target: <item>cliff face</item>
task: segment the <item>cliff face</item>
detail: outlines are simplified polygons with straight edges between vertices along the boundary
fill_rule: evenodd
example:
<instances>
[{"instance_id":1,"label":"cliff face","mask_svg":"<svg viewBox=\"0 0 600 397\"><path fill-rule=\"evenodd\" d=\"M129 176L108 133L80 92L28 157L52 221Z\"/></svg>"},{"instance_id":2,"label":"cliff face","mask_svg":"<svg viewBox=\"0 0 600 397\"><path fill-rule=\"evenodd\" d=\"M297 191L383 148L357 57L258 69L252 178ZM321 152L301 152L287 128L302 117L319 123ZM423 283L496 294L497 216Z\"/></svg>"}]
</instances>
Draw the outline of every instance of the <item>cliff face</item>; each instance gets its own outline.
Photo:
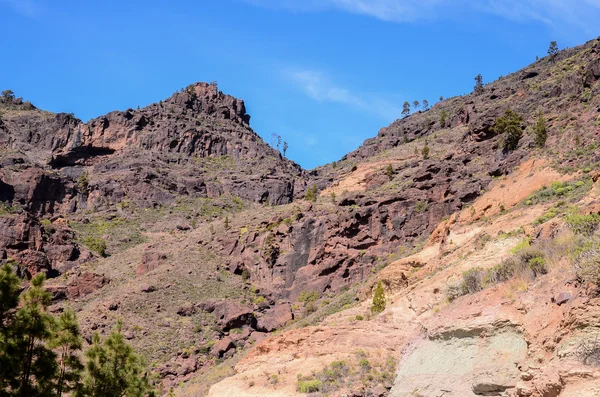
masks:
<instances>
[{"instance_id":1,"label":"cliff face","mask_svg":"<svg viewBox=\"0 0 600 397\"><path fill-rule=\"evenodd\" d=\"M510 365L535 349L547 348L549 342L521 335L524 326L534 334L541 330L532 317L501 310L476 328L477 311L465 310L471 304L486 312L482 297L466 297L443 313L443 320L452 323L463 309L466 321L447 331L433 315L443 307L445 282L476 265L493 267L519 240L509 233L521 226L531 241L550 232L530 225L549 208L537 203L522 214L525 197L553 181L574 181L592 173L600 161L597 142L600 137L600 41L593 41L538 62L487 85L479 92L449 99L397 121L338 162L308 172L283 157L251 130L243 101L219 92L215 84L197 83L163 101L144 108L113 112L85 123L70 115L46 113L16 98L0 100L0 259L17 261L23 277L43 271L51 276L57 311L67 300L77 308L85 332L109 330L118 317L129 319L128 338L153 361L165 389L186 381L185 395L201 395L240 358L239 351L254 349L236 368L241 374L215 388L212 395L295 395L297 376L290 368L320 370L329 362L316 356L337 359L340 353L322 347L336 340L349 361L359 346L371 354L382 348L392 359L378 355L375 366L380 376L358 391L352 382L330 394L379 395L410 395L409 386L435 396L442 381L461 384L454 395L467 395L470 372L447 378L425 378L409 368L444 352L445 337L464 339L460 357L474 356L478 350L474 329L490 335L485 344L510 348L511 355L497 364L508 379L520 376ZM395 300L386 315L370 317L365 299L378 279ZM507 134L495 127L508 108L520 118L516 129L522 134L515 147L506 147ZM290 377L278 387L270 375L265 383L257 378L274 362ZM319 328L298 329L253 348L275 330L320 324L329 328L322 334ZM528 299L547 296L546 286L516 300L527 310L543 315L554 312L534 311ZM544 148L536 144L535 127L541 117L548 136ZM589 194L573 205L594 209L595 196ZM307 185L319 188L315 201L303 200ZM481 252L483 233L498 240ZM589 183L560 186L562 196ZM390 379L397 361L401 361L395 386ZM494 360L480 361L489 375ZM506 390L516 387L512 380L497 386ZM495 320L510 324L497 333ZM502 221L502 230L488 224ZM440 364L438 373L451 369Z\"/></svg>"},{"instance_id":2,"label":"cliff face","mask_svg":"<svg viewBox=\"0 0 600 397\"><path fill-rule=\"evenodd\" d=\"M19 170L39 170L43 175L28 188L16 189L14 199L39 213L72 212L81 209L105 209L127 197L138 205L148 207L172 203L178 195L213 197L229 194L260 203L283 204L293 201L296 185L302 190L302 170L267 145L249 127L250 116L246 114L244 102L217 91L216 85L197 83L165 100L142 109L113 112L84 124L70 115L45 113L17 100L5 104L0 129L0 142L6 150L14 152L12 161L20 164ZM2 180L9 186L23 180L19 173L4 167ZM36 196L49 190L37 186L47 180L59 180L54 197ZM76 183L86 174L87 184L85 190ZM117 179L125 179L125 183L117 183Z\"/></svg>"}]
</instances>

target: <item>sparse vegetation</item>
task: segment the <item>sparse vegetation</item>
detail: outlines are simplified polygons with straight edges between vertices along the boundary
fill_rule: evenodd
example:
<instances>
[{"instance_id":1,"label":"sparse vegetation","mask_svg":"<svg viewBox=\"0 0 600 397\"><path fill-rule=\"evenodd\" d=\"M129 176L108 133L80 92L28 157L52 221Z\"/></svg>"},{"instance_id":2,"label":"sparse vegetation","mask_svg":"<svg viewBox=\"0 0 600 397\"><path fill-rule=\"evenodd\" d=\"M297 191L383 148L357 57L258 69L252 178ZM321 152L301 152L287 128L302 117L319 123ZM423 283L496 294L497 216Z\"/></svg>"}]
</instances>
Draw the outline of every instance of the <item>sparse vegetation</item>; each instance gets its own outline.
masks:
<instances>
[{"instance_id":1,"label":"sparse vegetation","mask_svg":"<svg viewBox=\"0 0 600 397\"><path fill-rule=\"evenodd\" d=\"M424 160L425 160L429 159L430 149L428 145L426 144L423 148L421 152L422 155Z\"/></svg>"},{"instance_id":2,"label":"sparse vegetation","mask_svg":"<svg viewBox=\"0 0 600 397\"><path fill-rule=\"evenodd\" d=\"M397 365L395 360L390 356L385 359L370 359L369 354L362 350L357 350L354 359L348 360L339 360L331 363L319 372L314 372L309 376L298 375L296 386L298 392L321 396L325 397L336 391L343 389L352 389L372 387L378 385L391 385Z\"/></svg>"},{"instance_id":3,"label":"sparse vegetation","mask_svg":"<svg viewBox=\"0 0 600 397\"><path fill-rule=\"evenodd\" d=\"M589 191L593 183L592 179L588 178L585 178L580 180L567 182L555 181L548 187L542 187L542 188L525 199L525 205L532 205L551 201L556 199L567 200L576 200Z\"/></svg>"},{"instance_id":4,"label":"sparse vegetation","mask_svg":"<svg viewBox=\"0 0 600 397\"><path fill-rule=\"evenodd\" d=\"M513 256L504 260L497 265L487 270L480 267L475 267L464 272L460 283L447 285L446 297L451 301L461 296L478 292L489 286L505 282L510 280L517 276L527 277L533 279L547 273L547 264L542 252L536 248L531 247L528 239L525 239L512 250Z\"/></svg>"}]
</instances>

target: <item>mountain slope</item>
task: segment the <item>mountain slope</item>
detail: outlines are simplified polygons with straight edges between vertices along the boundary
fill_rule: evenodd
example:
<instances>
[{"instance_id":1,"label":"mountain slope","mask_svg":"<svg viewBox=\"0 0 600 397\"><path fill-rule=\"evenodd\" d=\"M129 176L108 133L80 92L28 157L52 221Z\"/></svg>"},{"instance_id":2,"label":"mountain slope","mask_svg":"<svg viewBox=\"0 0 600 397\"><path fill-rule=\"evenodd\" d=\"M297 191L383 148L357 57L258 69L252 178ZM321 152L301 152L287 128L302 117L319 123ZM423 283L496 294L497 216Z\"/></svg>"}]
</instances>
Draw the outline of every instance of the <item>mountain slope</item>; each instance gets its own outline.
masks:
<instances>
[{"instance_id":1,"label":"mountain slope","mask_svg":"<svg viewBox=\"0 0 600 397\"><path fill-rule=\"evenodd\" d=\"M485 86L483 91L442 101L433 107L397 121L338 162L306 172L263 142L250 128L243 102L219 92L215 85L197 83L159 103L141 109L113 112L84 124L70 115L45 113L16 98L2 98L0 106L1 183L0 257L16 259L23 277L43 270L50 276L56 311L68 303L76 308L87 338L93 331L106 332L120 318L124 318L126 337L149 358L165 392L176 385L178 395L203 395L222 396L288 396L318 380L326 385L317 393L367 395L438 395L446 385L457 385L449 395L468 395L470 389L494 394L517 389L514 361L540 360L556 371L565 365L549 339L572 335L571 325L558 325L577 314L586 297L558 310L549 303L538 309L534 303L563 288L573 269L567 265L549 267L548 274L527 281L527 292L503 285L447 301L446 289L472 267L494 268L525 238L532 244L550 244L559 232L570 232L564 221L551 228L536 218L544 216L561 220L570 211L595 212L600 102L600 44L598 40L562 52ZM493 369L493 359L476 363L488 373L503 373L508 380L473 380L473 370L447 377L434 375L453 369L442 365L426 378L427 363L446 361L454 351L461 360L481 352L473 347L476 333L489 335L484 344L507 356ZM495 128L508 108L522 118L515 127L523 133L515 148L505 146L507 134ZM380 280L385 287L389 306L382 315L369 315L370 290ZM552 392L552 375L527 362L534 375L522 389ZM542 114L548 135L545 147L536 147L534 128ZM319 188L316 200L303 200L307 185ZM551 328L537 322L529 313L554 319ZM336 386L327 380L327 370L344 379ZM569 261L563 251L552 262ZM579 284L568 291L585 296ZM543 334L548 339L536 341L524 329L532 335ZM564 196L569 211L558 204Z\"/></svg>"}]
</instances>

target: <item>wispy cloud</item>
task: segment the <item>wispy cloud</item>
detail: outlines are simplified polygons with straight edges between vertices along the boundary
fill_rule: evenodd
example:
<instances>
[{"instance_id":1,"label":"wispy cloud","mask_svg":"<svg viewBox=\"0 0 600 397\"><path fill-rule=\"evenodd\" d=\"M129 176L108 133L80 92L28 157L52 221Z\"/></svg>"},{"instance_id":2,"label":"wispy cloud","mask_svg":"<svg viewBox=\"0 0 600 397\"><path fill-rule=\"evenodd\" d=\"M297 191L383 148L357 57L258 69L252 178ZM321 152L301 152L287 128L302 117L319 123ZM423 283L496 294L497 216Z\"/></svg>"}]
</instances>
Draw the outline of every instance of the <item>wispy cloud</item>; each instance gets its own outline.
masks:
<instances>
[{"instance_id":1,"label":"wispy cloud","mask_svg":"<svg viewBox=\"0 0 600 397\"><path fill-rule=\"evenodd\" d=\"M366 93L359 94L347 88L340 86L333 82L331 78L324 73L314 70L296 70L286 72L286 77L309 97L318 102L324 102L337 103L350 106L358 110L368 112L387 120L392 120L398 117L401 111L394 103L374 94Z\"/></svg>"},{"instance_id":2,"label":"wispy cloud","mask_svg":"<svg viewBox=\"0 0 600 397\"><path fill-rule=\"evenodd\" d=\"M37 4L32 0L0 0L0 8L5 7L12 9L15 12L27 17L36 17L39 12L39 8Z\"/></svg>"},{"instance_id":3,"label":"wispy cloud","mask_svg":"<svg viewBox=\"0 0 600 397\"><path fill-rule=\"evenodd\" d=\"M338 10L350 13L364 15L391 22L413 22L426 19L444 19L452 15L461 15L466 11L490 14L518 21L528 21L532 20L554 26L563 23L588 31L593 31L600 16L600 0L244 0L247 2L259 6L292 10L299 12L316 12L330 10Z\"/></svg>"}]
</instances>

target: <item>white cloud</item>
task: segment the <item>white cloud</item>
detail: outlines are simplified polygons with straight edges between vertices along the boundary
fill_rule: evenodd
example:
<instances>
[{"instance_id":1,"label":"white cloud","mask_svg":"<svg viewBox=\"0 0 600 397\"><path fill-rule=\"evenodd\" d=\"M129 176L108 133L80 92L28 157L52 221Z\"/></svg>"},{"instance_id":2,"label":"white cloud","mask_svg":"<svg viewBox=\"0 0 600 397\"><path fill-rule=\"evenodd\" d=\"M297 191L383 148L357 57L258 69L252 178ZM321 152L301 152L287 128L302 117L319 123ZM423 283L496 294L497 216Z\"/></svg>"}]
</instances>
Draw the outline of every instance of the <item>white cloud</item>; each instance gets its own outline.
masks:
<instances>
[{"instance_id":1,"label":"white cloud","mask_svg":"<svg viewBox=\"0 0 600 397\"><path fill-rule=\"evenodd\" d=\"M391 102L376 95L370 94L358 94L346 88L335 84L328 76L321 72L313 70L288 71L285 76L309 97L319 102L326 102L337 103L347 105L359 110L369 112L387 120L394 120L402 111Z\"/></svg>"},{"instance_id":2,"label":"white cloud","mask_svg":"<svg viewBox=\"0 0 600 397\"><path fill-rule=\"evenodd\" d=\"M37 16L39 12L39 8L34 1L30 0L0 0L0 7L4 6L10 8L14 11L24 16L29 17L33 17Z\"/></svg>"},{"instance_id":3,"label":"white cloud","mask_svg":"<svg viewBox=\"0 0 600 397\"><path fill-rule=\"evenodd\" d=\"M258 6L273 8L281 8L301 12L316 12L330 10L338 10L350 13L370 16L381 20L395 22L412 22L425 19L443 19L453 15L461 15L465 12L476 12L495 15L517 21L535 21L554 26L565 23L588 32L597 31L597 21L600 16L600 0L317 0L244 0Z\"/></svg>"}]
</instances>

